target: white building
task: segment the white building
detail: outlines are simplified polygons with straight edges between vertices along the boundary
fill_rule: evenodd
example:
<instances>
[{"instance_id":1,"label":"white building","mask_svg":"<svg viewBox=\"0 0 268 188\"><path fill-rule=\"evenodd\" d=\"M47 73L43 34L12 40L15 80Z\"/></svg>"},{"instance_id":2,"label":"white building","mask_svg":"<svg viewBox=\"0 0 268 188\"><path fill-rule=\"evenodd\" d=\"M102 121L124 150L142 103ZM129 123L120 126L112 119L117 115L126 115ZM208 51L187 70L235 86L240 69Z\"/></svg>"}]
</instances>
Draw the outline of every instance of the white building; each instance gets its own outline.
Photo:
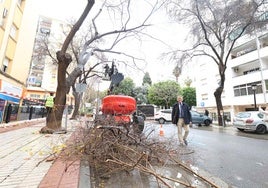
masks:
<instances>
[{"instance_id":1,"label":"white building","mask_svg":"<svg viewBox=\"0 0 268 188\"><path fill-rule=\"evenodd\" d=\"M254 108L260 106L265 107L268 99L267 93L268 83L268 33L265 34L262 34L257 37L255 36L250 37L246 36L240 39L238 45L232 50L231 57L227 64L226 75L225 73L226 79L223 93L222 94L222 103L224 107L224 114L230 121L236 113L240 111L254 110ZM216 101L214 95L215 90L218 86L219 76L217 64L210 61L211 59L202 59L202 61L198 63L198 72L196 76L197 110L203 112L204 108L208 109L213 119L217 121ZM252 89L252 85L256 85L255 100L254 99L254 92Z\"/></svg>"}]
</instances>

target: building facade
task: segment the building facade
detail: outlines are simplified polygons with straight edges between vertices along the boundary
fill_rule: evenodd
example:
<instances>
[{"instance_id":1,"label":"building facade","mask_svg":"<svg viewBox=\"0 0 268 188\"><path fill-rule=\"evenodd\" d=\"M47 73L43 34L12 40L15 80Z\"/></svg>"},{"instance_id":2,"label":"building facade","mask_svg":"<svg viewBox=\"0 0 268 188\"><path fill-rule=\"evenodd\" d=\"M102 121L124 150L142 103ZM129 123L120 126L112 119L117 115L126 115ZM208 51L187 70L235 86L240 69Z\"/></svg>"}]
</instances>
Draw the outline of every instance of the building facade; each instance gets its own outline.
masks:
<instances>
[{"instance_id":1,"label":"building facade","mask_svg":"<svg viewBox=\"0 0 268 188\"><path fill-rule=\"evenodd\" d=\"M43 40L44 39L49 48L55 50L50 52L54 55L56 51L59 50L63 41L62 22L48 18L39 15L38 8L35 3L36 0L0 0L0 123L6 121L8 107L12 107L12 113L8 121L18 120L18 116L21 107L37 105L39 106L43 105L46 98L51 92L55 93L57 85L57 64L47 54L44 49L40 49L40 44L44 45ZM67 96L67 104L73 104L74 101L72 96Z\"/></svg>"},{"instance_id":2,"label":"building facade","mask_svg":"<svg viewBox=\"0 0 268 188\"><path fill-rule=\"evenodd\" d=\"M59 20L40 15L38 20L34 43L30 69L28 78L27 83L27 98L29 98L40 101L45 101L49 94L56 92L57 82L57 64L55 60L56 51L60 49L64 40L65 36L63 30L65 26L66 28L66 23ZM74 97L68 94L66 103L71 106L75 105L74 104ZM48 55L51 54L52 56Z\"/></svg>"},{"instance_id":3,"label":"building facade","mask_svg":"<svg viewBox=\"0 0 268 188\"><path fill-rule=\"evenodd\" d=\"M0 122L3 121L6 108L4 107L13 105L15 106L19 106L22 97L25 90L25 84L27 79L29 67L29 63L27 62L27 58L32 55L30 53L21 53L21 47L23 44L23 36L20 31L24 29L22 28L23 22L23 18L25 10L26 0L1 0L0 3ZM16 119L16 115L12 115L10 120ZM30 37L28 42L30 43Z\"/></svg>"},{"instance_id":4,"label":"building facade","mask_svg":"<svg viewBox=\"0 0 268 188\"><path fill-rule=\"evenodd\" d=\"M61 40L54 37L56 36L55 31L58 32L62 31L62 28L59 28L62 24L50 18L43 16L39 16L35 37L32 54L31 63L28 76L27 83L27 97L42 101L45 101L47 97L51 93L55 93L57 84L57 65L54 59L47 54L55 55L55 49L59 49Z\"/></svg>"},{"instance_id":5,"label":"building facade","mask_svg":"<svg viewBox=\"0 0 268 188\"><path fill-rule=\"evenodd\" d=\"M231 52L231 57L228 62L226 72L225 71L226 79L224 89L222 96L223 112L226 120L231 122L235 114L240 111L256 110L259 106L266 107L267 100L268 76L268 33L259 32L258 35L250 36L245 36L241 38ZM214 120L217 121L216 104L214 94L215 90L218 86L219 79L218 69L217 65L208 59L206 60L202 59L198 64L199 73L196 76L197 106L197 111L202 111L207 108Z\"/></svg>"}]
</instances>

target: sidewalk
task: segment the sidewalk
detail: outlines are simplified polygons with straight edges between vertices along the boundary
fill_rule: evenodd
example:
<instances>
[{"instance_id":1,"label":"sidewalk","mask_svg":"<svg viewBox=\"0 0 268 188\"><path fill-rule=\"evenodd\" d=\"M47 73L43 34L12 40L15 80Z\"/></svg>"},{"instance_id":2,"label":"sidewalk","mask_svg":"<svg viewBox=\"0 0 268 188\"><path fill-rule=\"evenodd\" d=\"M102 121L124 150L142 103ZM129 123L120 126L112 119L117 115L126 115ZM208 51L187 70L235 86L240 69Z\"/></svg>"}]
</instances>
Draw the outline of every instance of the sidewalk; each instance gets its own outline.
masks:
<instances>
[{"instance_id":1,"label":"sidewalk","mask_svg":"<svg viewBox=\"0 0 268 188\"><path fill-rule=\"evenodd\" d=\"M3 128L0 126L0 184L0 188L81 188L90 188L89 168L85 165L80 167L80 161L77 161L70 166L68 166L68 162L63 161L59 158L55 159L50 155L64 144L72 139L72 133L75 131L76 127L79 127L81 122L76 120L68 120L67 125L67 134L39 134L39 130L45 125L45 119L42 120L35 121L36 125L30 125L34 122L24 122L19 126L23 127L6 125L6 129L13 127L15 128L10 131L1 132ZM135 187L140 179L136 175L131 178L129 176L122 179L123 177L115 178L116 182L113 184L117 186L123 184L125 185ZM224 183L219 187L228 187ZM206 174L205 177L210 177L211 175ZM63 127L66 125L63 119ZM222 129L214 125L216 129ZM216 181L221 182L221 179Z\"/></svg>"},{"instance_id":2,"label":"sidewalk","mask_svg":"<svg viewBox=\"0 0 268 188\"><path fill-rule=\"evenodd\" d=\"M50 135L40 134L39 131L45 125L45 121L37 121L37 124L30 126L28 122L24 122L21 126L24 128L15 129L8 131L2 131L0 135L0 187L3 188L21 187L25 188L50 187L62 187L66 188L71 187L78 187L79 173L80 162L77 162L65 171L66 161L60 161L60 158L53 161L53 157L52 153L64 146L63 145L70 137L79 123L78 121L68 122L67 134L52 134ZM5 127L10 128L15 127L10 124ZM1 130L6 129L1 127Z\"/></svg>"}]
</instances>

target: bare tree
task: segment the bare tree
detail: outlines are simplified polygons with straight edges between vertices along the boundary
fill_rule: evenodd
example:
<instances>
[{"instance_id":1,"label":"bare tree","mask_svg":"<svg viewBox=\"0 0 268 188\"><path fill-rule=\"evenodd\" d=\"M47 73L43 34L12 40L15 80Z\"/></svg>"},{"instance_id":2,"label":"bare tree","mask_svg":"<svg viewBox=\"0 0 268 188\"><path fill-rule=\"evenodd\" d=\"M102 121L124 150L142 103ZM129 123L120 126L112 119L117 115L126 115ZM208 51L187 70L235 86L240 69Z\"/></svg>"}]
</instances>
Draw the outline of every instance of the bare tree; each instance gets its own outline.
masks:
<instances>
[{"instance_id":1,"label":"bare tree","mask_svg":"<svg viewBox=\"0 0 268 188\"><path fill-rule=\"evenodd\" d=\"M88 0L87 4L82 14L78 20L73 26L67 36L62 46L61 50L56 53L58 65L58 82L56 94L54 107L50 114L48 114L46 126L41 129L41 133L53 133L53 132L61 129L61 124L63 112L66 102L66 95L70 90L71 87L75 84L78 77L81 76L84 70L85 66L91 57L102 53L108 53L124 55L132 59L132 61L135 65L136 58L121 51L116 51L112 49L127 37L137 37L142 34L142 30L150 24L147 24L149 18L155 10L157 2L157 0L155 5L151 5L152 9L147 15L141 23L134 25L130 23L132 17L130 10L132 0L119 1L119 4L112 4L105 1L102 7L96 15L92 20L92 25L91 29L92 31L90 39L85 42L82 46L81 50L77 56L77 65L70 74L66 74L69 66L72 61L72 57L67 51L74 37L80 28L82 24L93 7L96 2L93 0ZM122 16L120 19L121 24L119 28L115 30L106 32L101 34L97 27L96 20L103 10L104 6L110 9L115 7L116 8L127 12L121 12L121 16L125 15L124 16L124 20ZM95 44L108 36L113 37L109 47L101 47ZM86 78L93 72L94 68L101 64L103 62L98 62L89 68L87 72L84 77L84 81L86 84Z\"/></svg>"},{"instance_id":2,"label":"bare tree","mask_svg":"<svg viewBox=\"0 0 268 188\"><path fill-rule=\"evenodd\" d=\"M169 0L167 3L167 9L171 17L178 22L183 24L189 28L190 30L188 37L193 41L193 45L191 49L182 49L172 52L174 57L178 57L182 54L188 54L190 59L196 56L209 56L217 64L220 78L217 89L215 90L214 94L216 101L219 125L223 125L222 116L223 108L221 98L222 93L224 89L225 77L225 72L227 67L227 63L233 48L237 40L243 35L251 32L256 27L261 27L265 21L259 19L265 10L266 0L228 0L224 1L206 0L198 1L200 0L187 1L181 0L177 1Z\"/></svg>"}]
</instances>

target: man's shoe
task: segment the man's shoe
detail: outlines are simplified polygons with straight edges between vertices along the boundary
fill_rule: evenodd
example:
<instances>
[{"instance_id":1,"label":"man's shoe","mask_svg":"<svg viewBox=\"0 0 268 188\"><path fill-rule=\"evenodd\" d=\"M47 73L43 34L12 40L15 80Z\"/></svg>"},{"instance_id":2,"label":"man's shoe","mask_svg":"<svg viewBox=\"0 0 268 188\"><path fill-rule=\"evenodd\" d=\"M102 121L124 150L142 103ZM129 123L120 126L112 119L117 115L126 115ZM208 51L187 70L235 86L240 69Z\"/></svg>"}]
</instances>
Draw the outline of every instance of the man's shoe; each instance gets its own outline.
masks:
<instances>
[{"instance_id":1,"label":"man's shoe","mask_svg":"<svg viewBox=\"0 0 268 188\"><path fill-rule=\"evenodd\" d=\"M180 143L179 146L182 147L185 145L182 143Z\"/></svg>"},{"instance_id":2,"label":"man's shoe","mask_svg":"<svg viewBox=\"0 0 268 188\"><path fill-rule=\"evenodd\" d=\"M184 144L187 145L188 145L188 143L186 139L184 139Z\"/></svg>"}]
</instances>

